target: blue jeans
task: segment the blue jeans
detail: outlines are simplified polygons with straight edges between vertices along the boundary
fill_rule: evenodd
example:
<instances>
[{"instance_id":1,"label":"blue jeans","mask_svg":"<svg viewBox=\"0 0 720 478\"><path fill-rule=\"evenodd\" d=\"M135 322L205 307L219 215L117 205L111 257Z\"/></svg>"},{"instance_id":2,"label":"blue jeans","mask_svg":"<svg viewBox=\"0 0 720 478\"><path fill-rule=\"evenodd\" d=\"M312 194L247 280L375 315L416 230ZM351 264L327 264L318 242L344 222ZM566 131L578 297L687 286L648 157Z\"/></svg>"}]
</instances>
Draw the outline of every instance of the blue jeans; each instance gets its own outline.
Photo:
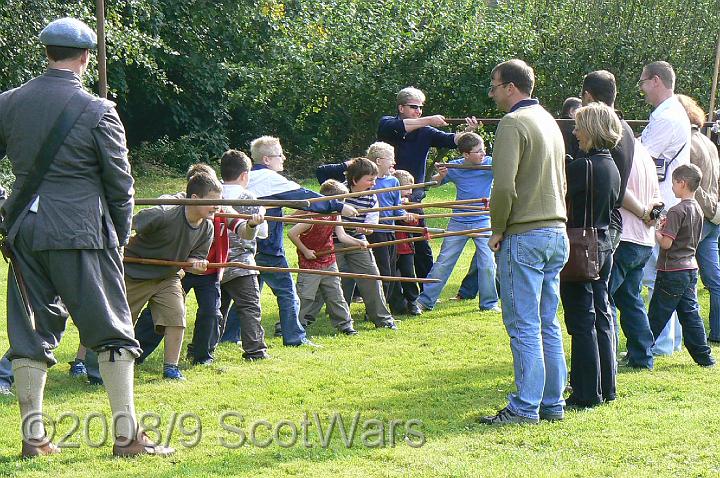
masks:
<instances>
[{"instance_id":1,"label":"blue jeans","mask_svg":"<svg viewBox=\"0 0 720 478\"><path fill-rule=\"evenodd\" d=\"M653 356L651 350L654 340L650 327L645 304L641 295L642 287L643 269L652 253L652 247L625 241L621 241L614 255L614 260L610 280L610 293L614 300L615 305L620 312L620 325L627 340L627 354L628 362L631 367L652 369L654 364ZM614 316L616 324L617 312Z\"/></svg>"},{"instance_id":2,"label":"blue jeans","mask_svg":"<svg viewBox=\"0 0 720 478\"><path fill-rule=\"evenodd\" d=\"M703 225L702 235L696 251L696 257L699 267L700 276L705 287L709 290L710 296L710 300L709 323L710 327L709 340L720 341L720 263L718 245L718 239L720 235L720 226L716 225L705 219Z\"/></svg>"},{"instance_id":3,"label":"blue jeans","mask_svg":"<svg viewBox=\"0 0 720 478\"><path fill-rule=\"evenodd\" d=\"M652 349L653 355L670 355L676 351L682 350L682 330L676 314L674 312L672 317L660 335L655 337L655 342ZM644 271L643 283L648 289L648 296L651 301L655 285L655 279L657 271L657 261L659 254L659 246L655 245L651 255L646 264Z\"/></svg>"},{"instance_id":4,"label":"blue jeans","mask_svg":"<svg viewBox=\"0 0 720 478\"><path fill-rule=\"evenodd\" d=\"M531 418L538 418L540 409L549 414L562 414L564 406L563 392L567 378L567 372L560 325L557 315L559 299L559 273L568 259L569 245L566 232L564 228L543 228L506 236L501 243L497 258L502 303L503 321L510 338L517 391L510 394L508 408L518 415Z\"/></svg>"},{"instance_id":5,"label":"blue jeans","mask_svg":"<svg viewBox=\"0 0 720 478\"><path fill-rule=\"evenodd\" d=\"M459 289L457 295L464 299L472 299L477 296L479 291L478 282L478 277L477 258L476 254L471 261L467 272L462 281Z\"/></svg>"},{"instance_id":6,"label":"blue jeans","mask_svg":"<svg viewBox=\"0 0 720 478\"><path fill-rule=\"evenodd\" d=\"M240 321L236 309L236 305L234 302L229 308L222 336L220 342L229 342L236 343L240 342Z\"/></svg>"},{"instance_id":7,"label":"blue jeans","mask_svg":"<svg viewBox=\"0 0 720 478\"><path fill-rule=\"evenodd\" d=\"M678 271L658 271L656 281L655 293L650 303L648 315L653 335L658 336L670 319L671 315L675 310L682 327L682 336L688 351L696 363L707 366L714 363L707 341L703 322L699 314L699 306L696 293L697 275L697 270L682 270Z\"/></svg>"},{"instance_id":8,"label":"blue jeans","mask_svg":"<svg viewBox=\"0 0 720 478\"><path fill-rule=\"evenodd\" d=\"M429 283L424 285L423 291L417 301L428 309L432 309L436 303L442 290L453 271L456 263L470 237L466 236L451 236L444 238L440 252L432 268L428 277L441 280L437 283ZM496 267L492 251L488 247L488 238L477 237L472 239L475 243L476 252L475 252L481 309L490 309L498 305L498 297L495 284ZM447 231L460 231L483 227L486 223L472 222L464 223L450 219Z\"/></svg>"},{"instance_id":9,"label":"blue jeans","mask_svg":"<svg viewBox=\"0 0 720 478\"><path fill-rule=\"evenodd\" d=\"M261 272L259 279L261 291L264 283L268 285L276 297L279 310L279 314L284 346L299 346L306 340L306 333L299 321L299 301L291 274L287 272ZM255 257L257 265L262 266L280 267L287 268L288 264L284 256L275 256L262 253L258 253Z\"/></svg>"},{"instance_id":10,"label":"blue jeans","mask_svg":"<svg viewBox=\"0 0 720 478\"><path fill-rule=\"evenodd\" d=\"M4 386L9 389L14 381L11 362L8 358L7 355L3 355L0 361L0 384Z\"/></svg>"}]
</instances>

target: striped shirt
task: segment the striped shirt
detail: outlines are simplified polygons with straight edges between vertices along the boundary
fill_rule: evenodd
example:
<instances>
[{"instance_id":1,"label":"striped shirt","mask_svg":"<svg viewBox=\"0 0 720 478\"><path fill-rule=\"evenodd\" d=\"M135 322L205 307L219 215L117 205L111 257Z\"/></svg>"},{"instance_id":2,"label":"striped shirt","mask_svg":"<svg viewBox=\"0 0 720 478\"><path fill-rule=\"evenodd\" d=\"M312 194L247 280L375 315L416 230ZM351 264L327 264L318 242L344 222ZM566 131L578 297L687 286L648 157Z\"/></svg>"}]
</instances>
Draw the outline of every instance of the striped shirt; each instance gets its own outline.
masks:
<instances>
[{"instance_id":1,"label":"striped shirt","mask_svg":"<svg viewBox=\"0 0 720 478\"><path fill-rule=\"evenodd\" d=\"M361 196L348 198L344 200L345 204L349 204L359 210L361 209L374 208L378 207L378 200L376 194L369 194ZM378 224L379 220L379 212L361 213L354 217L342 216L342 221L363 223L370 224ZM346 229L346 232L353 237L361 240L365 240L365 235L359 233L354 229ZM335 237L335 242L338 242Z\"/></svg>"}]
</instances>

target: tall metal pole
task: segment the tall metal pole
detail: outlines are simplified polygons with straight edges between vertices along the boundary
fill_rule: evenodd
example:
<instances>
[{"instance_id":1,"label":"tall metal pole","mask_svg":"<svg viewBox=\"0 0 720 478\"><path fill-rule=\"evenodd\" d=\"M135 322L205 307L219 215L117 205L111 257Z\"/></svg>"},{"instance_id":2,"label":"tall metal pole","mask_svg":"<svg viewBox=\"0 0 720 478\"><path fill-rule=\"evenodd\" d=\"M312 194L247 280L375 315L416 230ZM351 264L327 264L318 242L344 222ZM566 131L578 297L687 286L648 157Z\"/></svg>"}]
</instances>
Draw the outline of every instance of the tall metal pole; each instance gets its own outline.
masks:
<instances>
[{"instance_id":1,"label":"tall metal pole","mask_svg":"<svg viewBox=\"0 0 720 478\"><path fill-rule=\"evenodd\" d=\"M98 51L97 62L98 60L99 86L99 96L103 98L107 98L107 81L106 58L106 53L105 32L104 25L105 21L104 8L104 0L96 0L97 35Z\"/></svg>"}]
</instances>

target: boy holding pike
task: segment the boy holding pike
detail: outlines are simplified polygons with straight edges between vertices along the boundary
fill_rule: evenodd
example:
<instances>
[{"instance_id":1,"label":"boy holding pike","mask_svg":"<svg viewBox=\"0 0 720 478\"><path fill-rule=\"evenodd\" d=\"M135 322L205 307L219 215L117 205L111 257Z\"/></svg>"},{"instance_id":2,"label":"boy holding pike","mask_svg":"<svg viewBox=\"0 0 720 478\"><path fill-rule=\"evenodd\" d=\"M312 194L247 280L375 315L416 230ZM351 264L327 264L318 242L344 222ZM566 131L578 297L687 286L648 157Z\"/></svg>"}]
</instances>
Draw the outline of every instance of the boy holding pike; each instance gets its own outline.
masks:
<instances>
[{"instance_id":1,"label":"boy holding pike","mask_svg":"<svg viewBox=\"0 0 720 478\"><path fill-rule=\"evenodd\" d=\"M441 280L436 283L425 284L423 291L417 301L424 310L432 310L458 259L463 251L469 236L449 236L444 239L439 255L428 277ZM489 197L492 186L493 175L491 170L452 168L439 166L437 174L432 177L441 184L452 182L456 185L456 200ZM492 252L488 247L488 237L472 237L475 243L478 272L480 309L499 312L498 297L495 281L496 267ZM474 132L467 132L459 135L457 140L458 150L463 154L462 158L451 161L451 164L492 165L491 156L486 156L482 138ZM448 226L448 232L490 227L490 216L477 213L479 215L451 217ZM453 213L466 212L460 206L453 209Z\"/></svg>"}]
</instances>

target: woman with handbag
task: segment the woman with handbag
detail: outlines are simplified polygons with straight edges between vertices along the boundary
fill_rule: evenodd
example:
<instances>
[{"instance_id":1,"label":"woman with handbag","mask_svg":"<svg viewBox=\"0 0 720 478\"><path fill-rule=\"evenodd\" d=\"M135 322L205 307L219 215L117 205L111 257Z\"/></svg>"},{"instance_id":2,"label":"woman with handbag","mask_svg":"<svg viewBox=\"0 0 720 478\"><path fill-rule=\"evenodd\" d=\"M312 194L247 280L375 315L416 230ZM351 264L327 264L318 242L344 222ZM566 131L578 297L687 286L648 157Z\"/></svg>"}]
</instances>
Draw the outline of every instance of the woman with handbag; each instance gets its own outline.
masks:
<instances>
[{"instance_id":1,"label":"woman with handbag","mask_svg":"<svg viewBox=\"0 0 720 478\"><path fill-rule=\"evenodd\" d=\"M586 153L586 157L573 160L566 165L568 220L567 227L570 240L570 259L561 273L560 291L567 330L571 337L570 384L573 392L566 400L567 408L588 408L616 398L616 371L614 343L615 334L608 296L608 282L612 264L612 246L608 231L612 209L619 194L620 174L608 150L617 144L621 136L621 124L615 112L608 105L593 103L579 109L576 114L575 134L578 140L580 149Z\"/></svg>"}]
</instances>

